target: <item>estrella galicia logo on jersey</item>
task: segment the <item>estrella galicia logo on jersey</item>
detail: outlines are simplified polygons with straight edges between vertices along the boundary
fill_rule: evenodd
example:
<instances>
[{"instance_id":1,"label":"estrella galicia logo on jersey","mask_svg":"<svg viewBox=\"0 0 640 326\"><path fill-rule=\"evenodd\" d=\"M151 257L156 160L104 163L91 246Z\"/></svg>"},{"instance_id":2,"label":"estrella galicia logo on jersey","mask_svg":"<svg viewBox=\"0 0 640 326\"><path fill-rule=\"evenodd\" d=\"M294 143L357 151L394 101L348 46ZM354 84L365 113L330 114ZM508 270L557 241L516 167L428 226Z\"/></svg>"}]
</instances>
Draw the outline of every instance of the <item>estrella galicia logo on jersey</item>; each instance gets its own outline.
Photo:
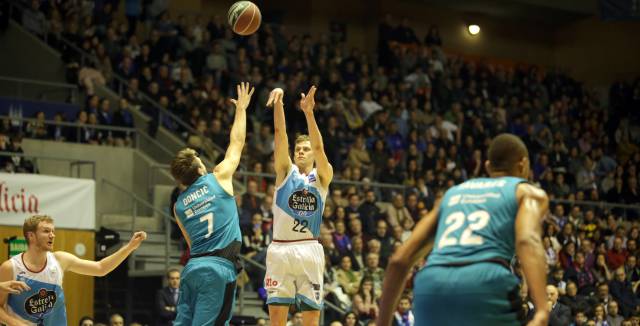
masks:
<instances>
[{"instance_id":1,"label":"estrella galicia logo on jersey","mask_svg":"<svg viewBox=\"0 0 640 326\"><path fill-rule=\"evenodd\" d=\"M26 299L25 304L25 310L28 314L35 315L39 315L47 313L51 311L55 305L57 298L55 291L49 291L45 289L39 289L38 293Z\"/></svg>"},{"instance_id":2,"label":"estrella galicia logo on jersey","mask_svg":"<svg viewBox=\"0 0 640 326\"><path fill-rule=\"evenodd\" d=\"M318 204L318 200L316 196L307 189L302 189L292 193L289 198L288 203L289 207L296 212L297 215L307 217L312 216L317 209Z\"/></svg>"}]
</instances>

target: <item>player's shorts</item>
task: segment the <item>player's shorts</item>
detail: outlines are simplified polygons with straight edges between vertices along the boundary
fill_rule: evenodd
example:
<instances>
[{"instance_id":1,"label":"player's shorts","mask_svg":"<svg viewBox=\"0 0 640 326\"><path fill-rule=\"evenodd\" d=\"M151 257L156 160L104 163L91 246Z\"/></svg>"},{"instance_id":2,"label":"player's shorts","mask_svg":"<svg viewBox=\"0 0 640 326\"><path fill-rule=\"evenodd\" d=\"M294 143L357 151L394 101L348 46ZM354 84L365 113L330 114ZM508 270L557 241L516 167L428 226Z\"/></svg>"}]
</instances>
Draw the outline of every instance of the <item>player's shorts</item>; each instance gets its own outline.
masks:
<instances>
[{"instance_id":1,"label":"player's shorts","mask_svg":"<svg viewBox=\"0 0 640 326\"><path fill-rule=\"evenodd\" d=\"M264 284L268 295L267 304L284 305L300 304L301 310L321 310L323 305L323 274L325 265L324 250L317 240L304 241L285 243L272 243L268 246L266 261L266 272Z\"/></svg>"},{"instance_id":2,"label":"player's shorts","mask_svg":"<svg viewBox=\"0 0 640 326\"><path fill-rule=\"evenodd\" d=\"M180 325L184 326L199 325L229 325L235 301L236 279L237 275L236 270L232 262L224 258L209 256L190 259L182 272L181 277L177 310L177 316L173 324L175 326Z\"/></svg>"},{"instance_id":3,"label":"player's shorts","mask_svg":"<svg viewBox=\"0 0 640 326\"><path fill-rule=\"evenodd\" d=\"M507 268L498 264L489 262L481 262L463 266L428 266L417 273L414 282L414 298L413 307L416 325L467 325L482 326L521 325L521 305L518 288L519 281Z\"/></svg>"}]
</instances>

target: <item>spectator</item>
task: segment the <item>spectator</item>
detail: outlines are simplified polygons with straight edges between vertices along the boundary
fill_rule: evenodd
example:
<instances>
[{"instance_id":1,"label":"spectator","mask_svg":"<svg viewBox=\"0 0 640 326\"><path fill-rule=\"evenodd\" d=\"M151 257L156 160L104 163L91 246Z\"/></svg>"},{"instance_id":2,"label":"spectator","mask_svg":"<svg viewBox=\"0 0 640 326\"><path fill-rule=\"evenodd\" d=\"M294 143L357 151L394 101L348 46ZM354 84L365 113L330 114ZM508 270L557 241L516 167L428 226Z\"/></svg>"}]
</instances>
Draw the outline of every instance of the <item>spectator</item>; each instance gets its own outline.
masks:
<instances>
[{"instance_id":1,"label":"spectator","mask_svg":"<svg viewBox=\"0 0 640 326\"><path fill-rule=\"evenodd\" d=\"M559 302L566 306L570 308L574 315L579 311L586 311L590 309L589 301L586 296L578 294L578 287L574 281L568 281L566 288L566 294L559 298Z\"/></svg>"},{"instance_id":2,"label":"spectator","mask_svg":"<svg viewBox=\"0 0 640 326\"><path fill-rule=\"evenodd\" d=\"M571 319L571 313L570 308L564 305L558 301L558 289L552 285L548 285L546 288L550 308L549 321L549 326L561 326L569 324Z\"/></svg>"},{"instance_id":3,"label":"spectator","mask_svg":"<svg viewBox=\"0 0 640 326\"><path fill-rule=\"evenodd\" d=\"M34 33L39 36L43 37L45 34L46 18L44 14L40 11L40 1L36 0L31 0L31 6L23 12L22 17L22 22L25 28L29 31Z\"/></svg>"},{"instance_id":4,"label":"spectator","mask_svg":"<svg viewBox=\"0 0 640 326\"><path fill-rule=\"evenodd\" d=\"M345 222L343 220L335 221L335 231L333 234L333 240L335 245L337 249L341 255L348 255L352 248L351 240L350 239L346 232Z\"/></svg>"},{"instance_id":5,"label":"spectator","mask_svg":"<svg viewBox=\"0 0 640 326\"><path fill-rule=\"evenodd\" d=\"M607 323L611 326L619 326L623 323L624 317L619 314L619 310L618 303L615 301L611 301L607 306L607 315L606 319Z\"/></svg>"},{"instance_id":6,"label":"spectator","mask_svg":"<svg viewBox=\"0 0 640 326\"><path fill-rule=\"evenodd\" d=\"M624 263L628 255L627 251L623 247L623 239L619 237L615 237L613 248L607 252L607 262L610 268L614 270L624 265Z\"/></svg>"},{"instance_id":7,"label":"spectator","mask_svg":"<svg viewBox=\"0 0 640 326\"><path fill-rule=\"evenodd\" d=\"M356 313L352 311L350 311L345 314L342 325L347 326L357 326L361 325L361 323Z\"/></svg>"},{"instance_id":8,"label":"spectator","mask_svg":"<svg viewBox=\"0 0 640 326\"><path fill-rule=\"evenodd\" d=\"M413 316L412 308L411 299L406 295L400 298L397 310L394 314L394 318L393 325L396 326L413 326L415 323L414 314Z\"/></svg>"},{"instance_id":9,"label":"spectator","mask_svg":"<svg viewBox=\"0 0 640 326\"><path fill-rule=\"evenodd\" d=\"M379 310L377 303L377 297L374 291L374 287L373 280L367 277L363 277L361 281L357 291L354 295L353 304L353 310L357 315L359 320L369 320L374 319L377 317Z\"/></svg>"},{"instance_id":10,"label":"spectator","mask_svg":"<svg viewBox=\"0 0 640 326\"><path fill-rule=\"evenodd\" d=\"M635 312L638 304L638 301L634 293L631 283L627 280L624 268L620 266L615 272L615 276L614 280L609 283L609 289L610 287L612 297L620 304L620 309L623 316L628 317Z\"/></svg>"},{"instance_id":11,"label":"spectator","mask_svg":"<svg viewBox=\"0 0 640 326\"><path fill-rule=\"evenodd\" d=\"M384 270L379 266L380 262L380 256L376 253L369 253L366 257L366 266L362 272L364 278L370 279L373 283L375 293L377 298L381 296L382 288L382 283L384 276Z\"/></svg>"},{"instance_id":12,"label":"spectator","mask_svg":"<svg viewBox=\"0 0 640 326\"><path fill-rule=\"evenodd\" d=\"M114 313L116 314L112 314L109 319L109 326L124 326L124 319L120 314Z\"/></svg>"},{"instance_id":13,"label":"spectator","mask_svg":"<svg viewBox=\"0 0 640 326\"><path fill-rule=\"evenodd\" d=\"M365 261L363 249L364 249L364 241L361 235L356 235L351 238L352 242L353 249L350 253L350 255L354 271L358 271L363 272L365 268ZM351 222L359 222L359 220L355 219Z\"/></svg>"},{"instance_id":14,"label":"spectator","mask_svg":"<svg viewBox=\"0 0 640 326\"><path fill-rule=\"evenodd\" d=\"M93 318L89 317L90 316L85 316L81 318L79 322L79 326L94 326L94 322Z\"/></svg>"},{"instance_id":15,"label":"spectator","mask_svg":"<svg viewBox=\"0 0 640 326\"><path fill-rule=\"evenodd\" d=\"M359 285L362 278L361 273L356 271L352 270L352 265L350 256L344 256L341 258L340 267L336 271L336 278L338 282L343 289L346 294L352 295L358 292Z\"/></svg>"},{"instance_id":16,"label":"spectator","mask_svg":"<svg viewBox=\"0 0 640 326\"><path fill-rule=\"evenodd\" d=\"M393 244L394 240L388 233L388 228L387 223L383 220L379 220L377 223L376 231L374 239L378 241L380 245L380 260L382 261L382 265L386 266L387 259L390 257L391 252L393 248Z\"/></svg>"},{"instance_id":17,"label":"spectator","mask_svg":"<svg viewBox=\"0 0 640 326\"><path fill-rule=\"evenodd\" d=\"M579 289L579 293L585 295L591 293L595 284L595 278L592 273L590 269L586 268L585 264L585 258L583 252L577 252L574 264L567 271L566 278L575 281Z\"/></svg>"},{"instance_id":18,"label":"spectator","mask_svg":"<svg viewBox=\"0 0 640 326\"><path fill-rule=\"evenodd\" d=\"M393 203L387 209L387 220L391 227L399 226L403 225L405 220L414 220L409 211L405 205L404 196L400 194L394 196ZM413 223L410 224L413 226Z\"/></svg>"},{"instance_id":19,"label":"spectator","mask_svg":"<svg viewBox=\"0 0 640 326\"><path fill-rule=\"evenodd\" d=\"M177 315L177 305L179 296L180 274L181 274L179 270L175 268L171 268L167 271L166 278L167 276L168 285L156 293L156 310L158 319L156 325L161 326L172 325Z\"/></svg>"}]
</instances>

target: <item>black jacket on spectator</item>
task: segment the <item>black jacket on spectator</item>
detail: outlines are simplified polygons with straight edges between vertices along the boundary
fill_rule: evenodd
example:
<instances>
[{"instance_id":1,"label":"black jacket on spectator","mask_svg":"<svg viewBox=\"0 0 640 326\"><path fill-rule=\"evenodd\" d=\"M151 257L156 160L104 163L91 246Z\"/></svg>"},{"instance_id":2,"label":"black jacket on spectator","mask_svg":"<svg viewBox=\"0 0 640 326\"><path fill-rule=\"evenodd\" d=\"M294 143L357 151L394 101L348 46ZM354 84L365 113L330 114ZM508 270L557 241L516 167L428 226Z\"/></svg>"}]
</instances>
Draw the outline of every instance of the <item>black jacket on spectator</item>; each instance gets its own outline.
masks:
<instances>
[{"instance_id":1,"label":"black jacket on spectator","mask_svg":"<svg viewBox=\"0 0 640 326\"><path fill-rule=\"evenodd\" d=\"M549 316L549 326L561 326L570 325L572 317L571 310L568 306L566 306L559 302L558 301L552 309Z\"/></svg>"},{"instance_id":2,"label":"black jacket on spectator","mask_svg":"<svg viewBox=\"0 0 640 326\"><path fill-rule=\"evenodd\" d=\"M375 234L376 223L379 218L380 214L380 210L375 203L366 201L359 206L358 211L360 214L360 218L362 222L363 232L367 234Z\"/></svg>"},{"instance_id":3,"label":"black jacket on spectator","mask_svg":"<svg viewBox=\"0 0 640 326\"><path fill-rule=\"evenodd\" d=\"M635 307L638 305L638 301L634 293L630 282L614 280L609 283L610 292L613 298L619 303L621 313L626 319L635 311Z\"/></svg>"},{"instance_id":4,"label":"black jacket on spectator","mask_svg":"<svg viewBox=\"0 0 640 326\"><path fill-rule=\"evenodd\" d=\"M575 314L576 311L583 311L588 312L591 310L589 300L584 296L580 295L572 296L561 296L557 301L570 308L572 314Z\"/></svg>"},{"instance_id":5,"label":"black jacket on spectator","mask_svg":"<svg viewBox=\"0 0 640 326\"><path fill-rule=\"evenodd\" d=\"M158 291L156 295L156 309L158 314L157 317L158 319L156 323L157 326L169 326L173 325L173 320L175 320L177 314L176 311L170 311L165 308L170 307L176 308L177 304L178 303L174 300L174 296L169 287L165 287Z\"/></svg>"}]
</instances>

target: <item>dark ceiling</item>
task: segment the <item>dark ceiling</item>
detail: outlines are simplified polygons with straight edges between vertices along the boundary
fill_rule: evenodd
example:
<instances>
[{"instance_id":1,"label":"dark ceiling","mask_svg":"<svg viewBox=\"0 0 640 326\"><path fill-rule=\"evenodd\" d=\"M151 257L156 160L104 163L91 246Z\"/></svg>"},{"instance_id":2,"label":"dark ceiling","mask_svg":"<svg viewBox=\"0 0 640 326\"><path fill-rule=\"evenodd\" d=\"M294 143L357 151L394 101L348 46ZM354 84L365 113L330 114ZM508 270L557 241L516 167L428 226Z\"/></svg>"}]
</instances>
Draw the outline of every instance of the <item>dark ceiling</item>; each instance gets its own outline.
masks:
<instances>
[{"instance_id":1,"label":"dark ceiling","mask_svg":"<svg viewBox=\"0 0 640 326\"><path fill-rule=\"evenodd\" d=\"M447 8L472 14L480 14L501 19L542 24L551 27L558 26L578 20L593 16L597 14L597 0L409 0L428 4L434 6Z\"/></svg>"}]
</instances>

